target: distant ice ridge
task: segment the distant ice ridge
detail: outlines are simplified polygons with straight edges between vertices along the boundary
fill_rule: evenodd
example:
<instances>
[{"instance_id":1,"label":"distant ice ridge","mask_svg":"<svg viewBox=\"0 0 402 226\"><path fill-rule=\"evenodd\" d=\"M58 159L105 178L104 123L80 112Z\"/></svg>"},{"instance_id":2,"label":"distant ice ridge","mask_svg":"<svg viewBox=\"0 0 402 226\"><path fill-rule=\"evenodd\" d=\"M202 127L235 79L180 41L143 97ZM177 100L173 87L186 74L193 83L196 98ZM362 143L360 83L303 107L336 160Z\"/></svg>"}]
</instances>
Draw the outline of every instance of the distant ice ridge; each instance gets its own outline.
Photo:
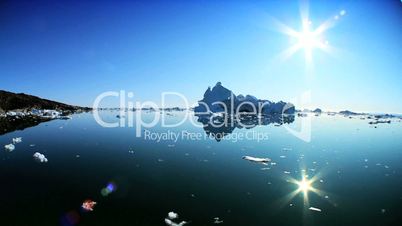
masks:
<instances>
[{"instance_id":1,"label":"distant ice ridge","mask_svg":"<svg viewBox=\"0 0 402 226\"><path fill-rule=\"evenodd\" d=\"M44 163L48 162L48 159L45 157L46 156L38 152L35 152L33 156L35 160L37 160L39 162Z\"/></svg>"},{"instance_id":2,"label":"distant ice ridge","mask_svg":"<svg viewBox=\"0 0 402 226\"><path fill-rule=\"evenodd\" d=\"M54 110L42 109L44 110L32 109L31 110L13 111L9 111L5 113L4 117L8 117L7 116L11 117L15 117L19 118L20 117L31 116L35 116L43 118L56 119L71 119L71 116L66 115L65 116L63 111Z\"/></svg>"},{"instance_id":3,"label":"distant ice ridge","mask_svg":"<svg viewBox=\"0 0 402 226\"><path fill-rule=\"evenodd\" d=\"M219 112L233 113L246 112L252 112L264 114L295 114L295 108L293 104L280 101L275 103L268 100L262 100L250 95L245 96L241 95L236 96L232 91L222 86L221 82L219 82L211 89L210 87L205 91L203 99L198 102L200 104L194 108L194 112L199 115L204 113L205 114L211 114Z\"/></svg>"}]
</instances>

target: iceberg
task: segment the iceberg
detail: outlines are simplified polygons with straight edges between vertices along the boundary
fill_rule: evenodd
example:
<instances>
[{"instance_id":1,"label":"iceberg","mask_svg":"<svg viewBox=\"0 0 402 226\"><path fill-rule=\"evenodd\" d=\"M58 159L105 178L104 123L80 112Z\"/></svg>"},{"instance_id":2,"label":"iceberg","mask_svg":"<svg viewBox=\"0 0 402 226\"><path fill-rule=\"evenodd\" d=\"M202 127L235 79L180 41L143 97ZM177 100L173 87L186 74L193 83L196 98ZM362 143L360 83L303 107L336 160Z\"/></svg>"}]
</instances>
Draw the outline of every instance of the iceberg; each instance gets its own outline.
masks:
<instances>
[{"instance_id":1,"label":"iceberg","mask_svg":"<svg viewBox=\"0 0 402 226\"><path fill-rule=\"evenodd\" d=\"M271 161L271 159L267 158L261 158L248 156L244 156L241 158L252 162L259 163L266 165L268 165L267 163Z\"/></svg>"},{"instance_id":2,"label":"iceberg","mask_svg":"<svg viewBox=\"0 0 402 226\"><path fill-rule=\"evenodd\" d=\"M245 96L241 95L236 96L232 91L224 87L220 81L212 88L208 87L204 94L203 99L198 102L199 105L194 108L194 111L197 116L202 116L200 115L208 116L214 113L222 112L235 114L243 112L253 113L257 115L264 114L295 114L295 105L281 101L275 103L268 100L262 100L250 95Z\"/></svg>"},{"instance_id":3,"label":"iceberg","mask_svg":"<svg viewBox=\"0 0 402 226\"><path fill-rule=\"evenodd\" d=\"M320 114L322 113L322 110L319 108L317 108L313 111L311 112L315 113Z\"/></svg>"},{"instance_id":4,"label":"iceberg","mask_svg":"<svg viewBox=\"0 0 402 226\"><path fill-rule=\"evenodd\" d=\"M15 148L16 147L12 144L7 144L9 145L5 145L4 147L6 151L12 152Z\"/></svg>"},{"instance_id":5,"label":"iceberg","mask_svg":"<svg viewBox=\"0 0 402 226\"><path fill-rule=\"evenodd\" d=\"M35 154L34 152L34 156L33 154L34 159L41 163L45 163L48 162L48 159L45 157L46 156L38 152L36 152Z\"/></svg>"}]
</instances>

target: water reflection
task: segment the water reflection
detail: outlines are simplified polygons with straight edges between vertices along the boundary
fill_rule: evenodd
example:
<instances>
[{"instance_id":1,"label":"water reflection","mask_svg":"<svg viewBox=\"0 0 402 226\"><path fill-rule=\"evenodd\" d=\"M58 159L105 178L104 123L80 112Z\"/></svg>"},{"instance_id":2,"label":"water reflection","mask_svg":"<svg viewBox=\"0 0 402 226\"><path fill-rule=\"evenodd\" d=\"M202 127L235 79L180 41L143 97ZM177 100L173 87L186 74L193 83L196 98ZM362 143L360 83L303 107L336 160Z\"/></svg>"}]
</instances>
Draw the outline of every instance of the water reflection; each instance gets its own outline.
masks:
<instances>
[{"instance_id":1,"label":"water reflection","mask_svg":"<svg viewBox=\"0 0 402 226\"><path fill-rule=\"evenodd\" d=\"M207 135L215 138L218 142L222 140L225 136L231 134L236 129L234 128L243 129L241 128L249 129L253 128L259 125L266 125L273 124L276 126L280 126L284 124L288 124L293 123L295 119L295 115L279 114L262 115L248 114L239 114L238 116L224 115L198 116L197 121L203 124L203 127Z\"/></svg>"},{"instance_id":2,"label":"water reflection","mask_svg":"<svg viewBox=\"0 0 402 226\"><path fill-rule=\"evenodd\" d=\"M0 135L1 135L12 132L18 130L23 130L26 128L32 127L44 122L52 120L51 118L46 118L34 116L29 116L21 117L15 116L17 117L0 117Z\"/></svg>"}]
</instances>

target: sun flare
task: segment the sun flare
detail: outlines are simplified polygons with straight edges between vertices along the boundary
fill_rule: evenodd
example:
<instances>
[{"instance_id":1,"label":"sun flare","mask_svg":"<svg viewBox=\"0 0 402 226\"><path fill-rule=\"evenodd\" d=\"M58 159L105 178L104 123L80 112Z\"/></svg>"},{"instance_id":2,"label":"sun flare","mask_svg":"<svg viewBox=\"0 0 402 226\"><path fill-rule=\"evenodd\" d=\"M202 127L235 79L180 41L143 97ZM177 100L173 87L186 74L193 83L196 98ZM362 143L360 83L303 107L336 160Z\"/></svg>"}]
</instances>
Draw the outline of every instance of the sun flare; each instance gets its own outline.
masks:
<instances>
[{"instance_id":1,"label":"sun flare","mask_svg":"<svg viewBox=\"0 0 402 226\"><path fill-rule=\"evenodd\" d=\"M307 9L303 9L305 10L301 10L301 26L300 30L294 29L286 25L275 19L274 20L274 26L278 28L279 32L284 34L291 38L291 45L280 53L279 57L283 60L287 59L294 55L295 53L300 51L304 51L306 65L310 67L313 63L313 54L314 50L320 50L330 54L334 52L335 48L329 44L325 36L325 32L336 24L340 19L346 15L346 11L342 10L334 16L331 17L322 23L318 24L314 24L309 18Z\"/></svg>"},{"instance_id":2,"label":"sun flare","mask_svg":"<svg viewBox=\"0 0 402 226\"><path fill-rule=\"evenodd\" d=\"M298 190L301 192L305 193L305 194L310 190L312 190L311 181L309 181L304 178L301 181L297 182L298 186L299 186Z\"/></svg>"}]
</instances>

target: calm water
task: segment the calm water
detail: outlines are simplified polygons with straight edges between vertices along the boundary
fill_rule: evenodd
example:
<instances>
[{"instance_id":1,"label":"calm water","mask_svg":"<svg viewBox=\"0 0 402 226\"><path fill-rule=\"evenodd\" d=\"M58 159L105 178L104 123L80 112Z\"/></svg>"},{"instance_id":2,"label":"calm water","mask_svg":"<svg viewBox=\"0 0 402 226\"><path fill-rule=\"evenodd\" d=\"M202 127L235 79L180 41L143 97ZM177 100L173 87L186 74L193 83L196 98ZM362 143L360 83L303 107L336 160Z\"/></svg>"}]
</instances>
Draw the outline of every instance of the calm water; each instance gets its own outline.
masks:
<instances>
[{"instance_id":1,"label":"calm water","mask_svg":"<svg viewBox=\"0 0 402 226\"><path fill-rule=\"evenodd\" d=\"M164 225L164 219L170 211L178 212L181 220L191 221L189 225L213 225L215 216L224 221L223 225L400 225L402 205L402 122L397 118L390 124L369 125L367 120L351 119L340 116L312 116L312 142L305 142L292 135L282 126L266 125L248 129L235 129L233 134L251 132L267 134L268 138L259 142L247 140L225 140L204 139L195 141L180 139L176 142L166 140L159 142L136 136L135 128L103 128L96 123L91 113L76 115L70 120L55 120L21 131L17 131L0 136L0 145L10 144L13 137L22 137L24 142L17 144L13 152L0 151L0 209L0 225L12 226L51 225ZM319 193L308 191L308 203L304 201L305 195L302 191L289 200L289 195L299 188L296 184L291 183L292 179L301 180L303 169L308 178L318 178L312 185ZM267 166L243 160L244 155L270 158L277 164ZM203 129L192 126L188 122L182 126L168 129L173 132L183 131L204 133ZM98 203L93 212L83 212L80 207L85 199L92 199ZM111 181L117 186L116 191L107 196L102 196L101 191ZM40 163L34 161L32 155L36 152L44 153L50 162ZM104 112L103 117L110 121L116 121L116 112ZM301 118L297 117L290 127L299 129ZM159 125L148 130L152 132L167 132ZM169 121L177 121L182 113L174 112ZM154 113L143 113L143 117L151 118ZM321 212L309 210L309 206L319 208Z\"/></svg>"}]
</instances>

